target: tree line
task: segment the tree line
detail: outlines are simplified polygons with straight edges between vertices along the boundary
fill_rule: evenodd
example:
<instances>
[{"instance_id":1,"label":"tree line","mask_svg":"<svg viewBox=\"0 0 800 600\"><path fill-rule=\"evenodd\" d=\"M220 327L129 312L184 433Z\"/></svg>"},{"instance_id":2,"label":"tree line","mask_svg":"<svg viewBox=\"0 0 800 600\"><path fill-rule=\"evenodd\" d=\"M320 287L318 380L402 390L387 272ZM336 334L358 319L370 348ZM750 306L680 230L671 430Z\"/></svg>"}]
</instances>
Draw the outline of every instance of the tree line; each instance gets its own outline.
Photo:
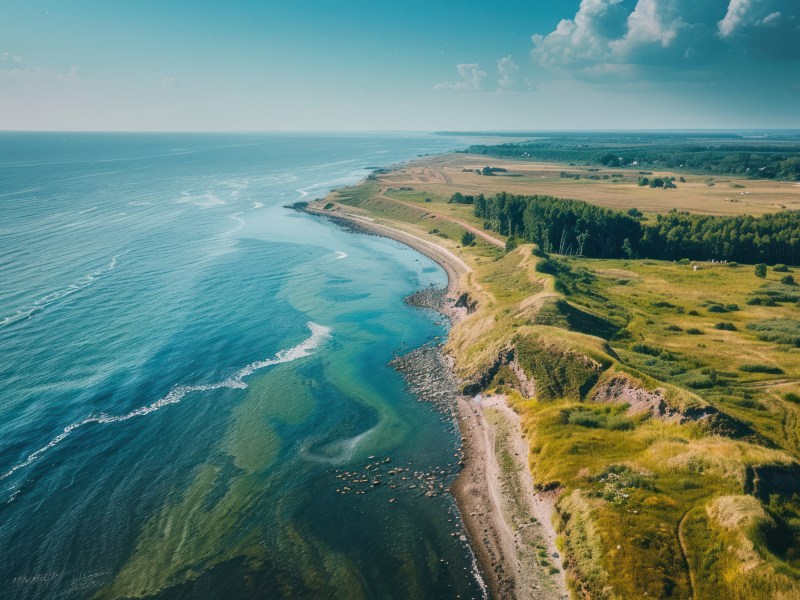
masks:
<instances>
[{"instance_id":1,"label":"tree line","mask_svg":"<svg viewBox=\"0 0 800 600\"><path fill-rule=\"evenodd\" d=\"M719 144L683 143L679 144L659 143L626 146L570 142L565 140L561 142L530 142L495 145L472 145L466 151L470 153L505 158L539 160L578 164L594 164L613 168L617 167L634 166L663 170L676 170L715 174L729 174L755 179L771 179L800 181L800 146L797 142L774 144L759 144L742 141Z\"/></svg>"},{"instance_id":2,"label":"tree line","mask_svg":"<svg viewBox=\"0 0 800 600\"><path fill-rule=\"evenodd\" d=\"M561 199L549 196L522 196L503 192L490 197L483 195L453 198L450 202L473 205L474 215L484 220L484 227L510 237L537 244L543 252L601 258L649 258L671 260L687 258L694 260L723 260L750 263L758 262L800 264L800 212L788 211L760 216L708 216L675 211L658 216L652 221L644 222L640 211L632 209L626 212L597 206L583 201Z\"/></svg>"}]
</instances>

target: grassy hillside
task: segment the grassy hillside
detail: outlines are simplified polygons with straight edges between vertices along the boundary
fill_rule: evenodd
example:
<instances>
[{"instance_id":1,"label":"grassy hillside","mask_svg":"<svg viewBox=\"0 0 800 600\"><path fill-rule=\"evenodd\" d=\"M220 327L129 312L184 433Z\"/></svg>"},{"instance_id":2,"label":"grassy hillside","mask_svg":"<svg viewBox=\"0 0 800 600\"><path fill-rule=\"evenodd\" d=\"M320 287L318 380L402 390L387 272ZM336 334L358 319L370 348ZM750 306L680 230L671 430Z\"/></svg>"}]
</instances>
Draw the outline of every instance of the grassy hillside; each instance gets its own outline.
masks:
<instances>
[{"instance_id":1,"label":"grassy hillside","mask_svg":"<svg viewBox=\"0 0 800 600\"><path fill-rule=\"evenodd\" d=\"M649 597L744 598L800 597L800 436L797 429L800 406L800 288L785 279L789 272L770 270L765 279L755 276L753 266L670 262L547 257L529 244L506 253L485 243L460 248L462 228L437 214L470 220L469 213L446 203L433 175L430 189L418 181L411 189L389 191L381 180L341 192L335 200L349 208L399 225L454 249L475 271L463 282L478 308L453 328L448 345L469 391L505 391L522 419L530 447L530 465L537 487L560 490L557 524L569 582L576 597L611 598Z\"/></svg>"}]
</instances>

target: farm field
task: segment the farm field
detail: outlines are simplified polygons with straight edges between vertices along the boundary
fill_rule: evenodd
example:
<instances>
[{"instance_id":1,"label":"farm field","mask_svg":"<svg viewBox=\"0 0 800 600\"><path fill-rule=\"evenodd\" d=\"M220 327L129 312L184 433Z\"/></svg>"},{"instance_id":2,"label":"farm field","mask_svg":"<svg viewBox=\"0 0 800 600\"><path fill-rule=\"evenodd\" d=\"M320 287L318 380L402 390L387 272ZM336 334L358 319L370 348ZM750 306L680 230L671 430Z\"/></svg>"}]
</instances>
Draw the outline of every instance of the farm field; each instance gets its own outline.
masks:
<instances>
[{"instance_id":1,"label":"farm field","mask_svg":"<svg viewBox=\"0 0 800 600\"><path fill-rule=\"evenodd\" d=\"M644 171L644 176L636 168L600 168L498 159L492 157L463 154L452 154L413 162L403 169L380 175L381 182L390 188L423 186L428 194L448 199L453 193L490 195L499 192L527 195L535 194L582 200L610 208L625 209L636 208L646 213L663 213L673 209L711 215L761 214L800 209L800 184L793 182L743 179L729 176L688 174L663 171ZM638 178L643 177L675 177L677 189L656 189L638 186ZM486 166L504 168L507 172L488 177L474 172ZM582 176L579 180L561 178L561 172ZM587 177L600 177L596 181ZM686 183L678 181L683 176Z\"/></svg>"}]
</instances>

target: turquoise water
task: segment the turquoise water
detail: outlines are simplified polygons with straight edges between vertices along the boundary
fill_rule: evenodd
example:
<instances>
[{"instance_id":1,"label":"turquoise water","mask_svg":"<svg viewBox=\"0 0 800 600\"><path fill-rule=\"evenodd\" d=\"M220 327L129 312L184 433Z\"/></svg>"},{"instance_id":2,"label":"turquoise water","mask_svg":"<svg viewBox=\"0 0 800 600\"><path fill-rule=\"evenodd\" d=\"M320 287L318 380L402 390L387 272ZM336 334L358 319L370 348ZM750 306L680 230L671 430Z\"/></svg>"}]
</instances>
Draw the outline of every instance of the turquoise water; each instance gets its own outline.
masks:
<instances>
[{"instance_id":1,"label":"turquoise water","mask_svg":"<svg viewBox=\"0 0 800 600\"><path fill-rule=\"evenodd\" d=\"M458 518L449 495L425 496L409 486L365 485L343 492L342 472L364 471L368 463L426 474L435 469L445 485L454 471L458 441L452 422L407 392L405 380L388 364L392 358L447 334L436 315L406 306L403 297L425 286L445 284L445 274L430 260L391 240L344 232L335 225L282 207L364 177L367 169L454 147L454 141L432 136L322 135L0 134L0 539L0 598L113 598L481 597L470 551L459 536Z\"/></svg>"}]
</instances>

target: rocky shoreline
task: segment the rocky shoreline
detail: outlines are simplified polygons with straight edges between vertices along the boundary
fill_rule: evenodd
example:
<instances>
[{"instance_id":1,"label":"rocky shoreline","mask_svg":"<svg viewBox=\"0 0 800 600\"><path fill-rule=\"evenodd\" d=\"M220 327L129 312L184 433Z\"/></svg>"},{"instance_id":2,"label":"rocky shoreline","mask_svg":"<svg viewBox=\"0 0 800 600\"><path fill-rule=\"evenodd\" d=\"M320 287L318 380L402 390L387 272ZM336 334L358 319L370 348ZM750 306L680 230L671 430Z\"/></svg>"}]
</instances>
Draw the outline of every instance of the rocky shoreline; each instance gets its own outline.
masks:
<instances>
[{"instance_id":1,"label":"rocky shoreline","mask_svg":"<svg viewBox=\"0 0 800 600\"><path fill-rule=\"evenodd\" d=\"M551 522L554 498L535 493L527 463L527 443L522 434L517 417L503 397L494 397L491 406L462 394L463 385L455 375L452 356L447 355L442 344L428 344L393 360L392 364L405 378L412 393L422 401L431 402L437 410L457 428L461 437L461 449L457 456L460 469L448 491L453 495L480 572L491 596L495 598L566 598L566 591L560 557L555 547L555 533ZM349 231L385 237L401 242L426 255L444 268L448 277L448 288L428 287L408 296L404 301L409 305L437 312L447 317L454 326L471 312L460 299L467 295L461 280L472 271L462 260L447 249L402 230L379 223L366 217L333 211L311 204L296 208L328 219ZM509 474L499 467L497 453L513 453L514 470ZM522 493L513 493L507 489L511 485Z\"/></svg>"}]
</instances>

